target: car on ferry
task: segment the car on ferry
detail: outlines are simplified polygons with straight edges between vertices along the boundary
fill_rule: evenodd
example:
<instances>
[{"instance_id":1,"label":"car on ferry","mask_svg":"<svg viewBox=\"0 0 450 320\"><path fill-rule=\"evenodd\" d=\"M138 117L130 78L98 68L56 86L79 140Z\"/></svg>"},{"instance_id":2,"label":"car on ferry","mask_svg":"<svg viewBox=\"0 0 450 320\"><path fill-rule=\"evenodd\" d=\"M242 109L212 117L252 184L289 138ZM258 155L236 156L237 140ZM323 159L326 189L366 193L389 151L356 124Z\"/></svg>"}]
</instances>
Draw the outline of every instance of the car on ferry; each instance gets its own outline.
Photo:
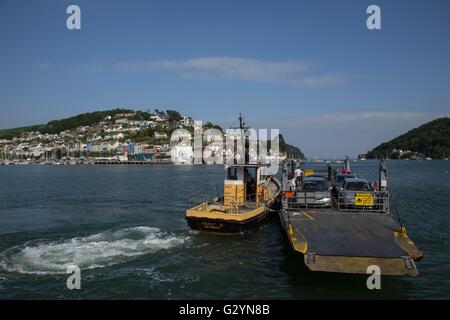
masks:
<instances>
[{"instance_id":1,"label":"car on ferry","mask_svg":"<svg viewBox=\"0 0 450 320\"><path fill-rule=\"evenodd\" d=\"M315 173L307 176L309 177L324 178L325 180L325 178L324 174L319 173Z\"/></svg>"},{"instance_id":2,"label":"car on ferry","mask_svg":"<svg viewBox=\"0 0 450 320\"><path fill-rule=\"evenodd\" d=\"M331 207L332 201L331 196L330 189L326 180L324 176L318 176L308 176L304 178L302 183L296 195L296 200L298 204L302 206L321 207Z\"/></svg>"},{"instance_id":3,"label":"car on ferry","mask_svg":"<svg viewBox=\"0 0 450 320\"><path fill-rule=\"evenodd\" d=\"M328 190L328 186L325 178L324 177L316 176L308 176L303 179L303 182L299 189L302 191L323 191Z\"/></svg>"},{"instance_id":4,"label":"car on ferry","mask_svg":"<svg viewBox=\"0 0 450 320\"><path fill-rule=\"evenodd\" d=\"M373 207L376 201L376 192L368 181L360 177L356 177L352 178L345 178L344 182L342 186L338 192L338 201L339 205L348 208L361 207L365 208L369 208Z\"/></svg>"},{"instance_id":5,"label":"car on ferry","mask_svg":"<svg viewBox=\"0 0 450 320\"><path fill-rule=\"evenodd\" d=\"M351 174L337 174L335 179L334 180L331 191L333 197L337 198L339 190L341 189L346 179L350 179L355 178L355 176Z\"/></svg>"}]
</instances>

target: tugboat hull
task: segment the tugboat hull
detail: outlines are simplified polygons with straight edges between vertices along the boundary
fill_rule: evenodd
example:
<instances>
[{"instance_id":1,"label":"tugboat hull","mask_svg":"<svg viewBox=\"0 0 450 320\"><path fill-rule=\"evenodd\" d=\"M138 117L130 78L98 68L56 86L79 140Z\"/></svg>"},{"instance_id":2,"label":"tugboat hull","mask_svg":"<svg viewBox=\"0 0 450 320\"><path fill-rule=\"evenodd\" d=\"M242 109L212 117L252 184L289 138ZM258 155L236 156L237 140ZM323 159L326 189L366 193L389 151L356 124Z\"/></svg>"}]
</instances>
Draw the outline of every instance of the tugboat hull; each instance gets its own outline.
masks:
<instances>
[{"instance_id":1,"label":"tugboat hull","mask_svg":"<svg viewBox=\"0 0 450 320\"><path fill-rule=\"evenodd\" d=\"M229 195L238 194L242 191L233 184L225 186L225 195L211 203L205 202L187 210L186 213L186 219L190 227L195 230L204 231L209 233L224 234L238 234L257 225L270 214L270 212L280 208L280 195L281 187L279 183L275 178L271 177L263 189L261 183L261 193L257 195L257 199L252 201L245 201L242 198L238 201Z\"/></svg>"},{"instance_id":2,"label":"tugboat hull","mask_svg":"<svg viewBox=\"0 0 450 320\"><path fill-rule=\"evenodd\" d=\"M262 213L243 221L228 220L224 219L216 218L189 217L186 217L188 224L191 229L210 233L227 234L237 234L242 233L247 230L254 228L261 224L264 219L270 214L270 210L266 210L262 212Z\"/></svg>"}]
</instances>

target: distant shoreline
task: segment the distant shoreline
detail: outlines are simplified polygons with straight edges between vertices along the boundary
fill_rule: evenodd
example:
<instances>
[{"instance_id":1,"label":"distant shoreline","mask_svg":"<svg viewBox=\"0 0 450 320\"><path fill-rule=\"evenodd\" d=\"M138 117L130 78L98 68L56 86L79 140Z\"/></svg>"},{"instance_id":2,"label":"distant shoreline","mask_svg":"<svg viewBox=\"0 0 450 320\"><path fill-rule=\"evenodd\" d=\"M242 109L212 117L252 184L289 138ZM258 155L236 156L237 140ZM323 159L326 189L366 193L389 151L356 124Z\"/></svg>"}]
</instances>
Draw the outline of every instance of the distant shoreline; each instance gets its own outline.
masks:
<instances>
[{"instance_id":1,"label":"distant shoreline","mask_svg":"<svg viewBox=\"0 0 450 320\"><path fill-rule=\"evenodd\" d=\"M45 162L31 161L4 161L0 162L0 165L4 166L13 165L19 165L17 166L26 165L39 165L37 166L43 165L47 166L49 165L53 166L57 165L68 166L94 165L141 165L164 164L174 164L170 159L166 159L156 160L156 159L145 161L137 161L129 160L125 161L111 160L95 160L91 160L79 161L49 161Z\"/></svg>"},{"instance_id":2,"label":"distant shoreline","mask_svg":"<svg viewBox=\"0 0 450 320\"><path fill-rule=\"evenodd\" d=\"M107 165L118 166L122 165L127 166L135 166L156 165L160 164L169 165L194 165L194 163L175 163L170 159L155 159L144 161L126 160L128 161L110 160L89 159L82 161L79 160L75 161L49 161L45 162L33 161L21 161L17 160L11 161L0 161L0 166L70 166L103 166ZM390 161L410 161L414 162L431 161L448 161L448 159L384 159ZM339 165L339 162L329 162L313 160L301 160L302 162L309 163L324 164ZM377 161L380 159L371 159L361 160L355 159L351 162Z\"/></svg>"}]
</instances>

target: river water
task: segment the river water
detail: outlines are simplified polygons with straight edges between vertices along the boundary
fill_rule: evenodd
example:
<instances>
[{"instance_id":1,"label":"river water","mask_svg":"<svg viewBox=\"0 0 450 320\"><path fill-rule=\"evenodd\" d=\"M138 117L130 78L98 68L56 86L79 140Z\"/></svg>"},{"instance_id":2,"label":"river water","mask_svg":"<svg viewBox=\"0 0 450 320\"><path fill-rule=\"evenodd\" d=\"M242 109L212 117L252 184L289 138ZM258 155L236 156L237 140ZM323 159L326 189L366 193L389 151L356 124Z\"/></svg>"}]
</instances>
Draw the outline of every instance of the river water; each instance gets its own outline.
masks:
<instances>
[{"instance_id":1,"label":"river water","mask_svg":"<svg viewBox=\"0 0 450 320\"><path fill-rule=\"evenodd\" d=\"M251 299L356 298L409 299L450 298L450 161L428 161L388 161L391 189L399 208L401 219L413 241L425 252L425 258L418 263L419 277L382 277L381 290L369 291L366 286L366 276L320 273L312 273L304 267L302 258L291 251L275 214L258 228L239 236L216 236L190 231L184 218L185 211L195 201L215 196L222 190L223 166L184 166L162 165L130 166L0 166L0 299ZM66 266L74 263L81 268L81 290L69 290L66 286ZM370 179L376 178L378 162L368 160L352 163L352 170Z\"/></svg>"}]
</instances>

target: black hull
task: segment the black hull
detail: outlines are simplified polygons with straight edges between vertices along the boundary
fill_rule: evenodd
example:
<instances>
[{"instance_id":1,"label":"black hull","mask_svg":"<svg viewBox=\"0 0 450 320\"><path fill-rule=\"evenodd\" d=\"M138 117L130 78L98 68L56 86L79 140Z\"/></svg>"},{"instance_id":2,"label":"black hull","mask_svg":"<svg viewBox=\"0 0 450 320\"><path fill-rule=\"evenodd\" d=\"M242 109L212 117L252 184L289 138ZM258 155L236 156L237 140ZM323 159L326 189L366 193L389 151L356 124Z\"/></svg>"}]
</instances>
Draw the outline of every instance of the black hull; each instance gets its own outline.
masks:
<instances>
[{"instance_id":1,"label":"black hull","mask_svg":"<svg viewBox=\"0 0 450 320\"><path fill-rule=\"evenodd\" d=\"M269 210L259 215L244 221L234 221L219 219L200 218L192 217L186 217L189 226L191 229L210 233L225 234L238 234L250 229L258 226L270 213Z\"/></svg>"}]
</instances>

